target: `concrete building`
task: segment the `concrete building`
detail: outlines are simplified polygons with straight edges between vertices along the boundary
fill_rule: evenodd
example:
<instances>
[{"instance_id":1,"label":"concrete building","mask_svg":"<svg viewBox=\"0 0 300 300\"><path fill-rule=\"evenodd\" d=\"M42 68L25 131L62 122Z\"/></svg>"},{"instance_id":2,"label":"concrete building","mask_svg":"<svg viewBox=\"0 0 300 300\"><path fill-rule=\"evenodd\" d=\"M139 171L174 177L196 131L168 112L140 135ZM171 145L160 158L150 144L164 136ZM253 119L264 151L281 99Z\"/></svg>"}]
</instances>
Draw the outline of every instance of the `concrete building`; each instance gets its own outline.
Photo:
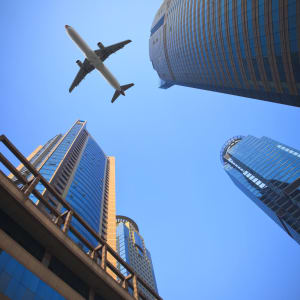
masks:
<instances>
[{"instance_id":1,"label":"concrete building","mask_svg":"<svg viewBox=\"0 0 300 300\"><path fill-rule=\"evenodd\" d=\"M160 87L165 89L175 85L191 87L263 100L300 107L300 0L275 0L271 1L255 0L165 0L159 9L153 21L149 43L150 58L154 68L161 80Z\"/></svg>"},{"instance_id":2,"label":"concrete building","mask_svg":"<svg viewBox=\"0 0 300 300\"><path fill-rule=\"evenodd\" d=\"M250 136L243 136L235 137L227 141L221 151L221 159L224 169L236 186L243 192L297 242L300 244L300 151L266 137L258 138Z\"/></svg>"}]
</instances>

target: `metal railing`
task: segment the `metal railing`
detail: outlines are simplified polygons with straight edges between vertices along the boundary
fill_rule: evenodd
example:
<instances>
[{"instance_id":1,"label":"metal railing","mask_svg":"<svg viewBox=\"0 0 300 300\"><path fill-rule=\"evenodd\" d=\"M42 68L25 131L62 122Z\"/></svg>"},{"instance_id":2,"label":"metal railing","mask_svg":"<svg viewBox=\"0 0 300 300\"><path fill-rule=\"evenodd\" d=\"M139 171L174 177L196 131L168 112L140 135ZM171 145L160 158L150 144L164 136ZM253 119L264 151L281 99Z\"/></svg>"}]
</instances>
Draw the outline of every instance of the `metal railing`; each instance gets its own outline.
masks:
<instances>
[{"instance_id":1,"label":"metal railing","mask_svg":"<svg viewBox=\"0 0 300 300\"><path fill-rule=\"evenodd\" d=\"M137 300L141 299L145 300L149 299L138 289L138 283L150 293L152 299L163 300L143 279L139 277L129 265L119 256L117 252L110 247L72 207L60 195L36 169L31 164L8 139L5 135L0 135L0 143L4 144L10 151L27 169L31 174L30 181L22 175L8 159L0 152L0 161L18 180L16 186L22 191L29 201L31 201L28 196L33 195L51 212L53 223L68 236L68 232L72 232L88 250L87 255L95 262L112 278L120 284L123 288L129 292L128 287L132 289L132 297ZM47 192L59 202L65 210L63 213L53 206L50 203L42 194L35 189L38 183L42 184ZM95 247L70 223L73 218L77 220L82 227L97 241L98 245ZM107 259L108 253L126 270L129 275L125 276Z\"/></svg>"}]
</instances>

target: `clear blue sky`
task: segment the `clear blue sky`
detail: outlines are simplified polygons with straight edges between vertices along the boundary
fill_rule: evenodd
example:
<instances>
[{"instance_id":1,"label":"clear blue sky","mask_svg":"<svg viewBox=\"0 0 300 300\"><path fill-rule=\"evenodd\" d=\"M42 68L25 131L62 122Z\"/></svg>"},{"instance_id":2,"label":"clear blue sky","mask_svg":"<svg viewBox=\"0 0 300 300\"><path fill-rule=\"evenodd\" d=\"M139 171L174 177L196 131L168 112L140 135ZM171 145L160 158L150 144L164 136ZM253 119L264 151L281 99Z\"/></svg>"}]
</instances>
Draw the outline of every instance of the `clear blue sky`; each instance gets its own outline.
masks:
<instances>
[{"instance_id":1,"label":"clear blue sky","mask_svg":"<svg viewBox=\"0 0 300 300\"><path fill-rule=\"evenodd\" d=\"M211 92L175 86L167 90L158 89L159 80L150 63L148 52L148 42L150 27L162 0L99 1L59 0L45 1L35 0L27 1L0 1L1 55L1 112L0 133L5 133L25 155L58 133L64 133L77 119L88 120L88 129L107 154L116 156L117 212L128 216L136 221L152 255L159 291L163 298L169 300L191 299L196 300L298 300L300 296L299 272L300 268L300 246L295 242L233 185L223 170L219 158L220 149L226 140L235 135L267 136L300 150L299 127L300 109L266 102ZM134 81L136 86L129 90L126 97L121 97L113 104L109 103L114 91L95 70L70 95L67 90L78 70L75 60L84 58L80 51L67 35L64 28L65 24L73 26L93 49L99 41L106 45L130 38L133 42L107 60L107 65L123 85Z\"/></svg>"}]
</instances>

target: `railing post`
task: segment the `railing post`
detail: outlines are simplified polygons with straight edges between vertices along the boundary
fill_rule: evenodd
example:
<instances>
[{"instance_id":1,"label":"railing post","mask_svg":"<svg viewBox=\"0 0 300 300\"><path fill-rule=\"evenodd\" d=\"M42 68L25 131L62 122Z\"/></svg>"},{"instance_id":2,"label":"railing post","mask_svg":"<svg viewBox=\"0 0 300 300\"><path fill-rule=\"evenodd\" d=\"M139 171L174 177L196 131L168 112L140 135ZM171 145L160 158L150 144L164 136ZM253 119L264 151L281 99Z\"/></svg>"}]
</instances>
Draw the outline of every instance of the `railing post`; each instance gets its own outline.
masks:
<instances>
[{"instance_id":1,"label":"railing post","mask_svg":"<svg viewBox=\"0 0 300 300\"><path fill-rule=\"evenodd\" d=\"M67 214L64 224L62 232L63 231L65 233L67 233L69 229L70 224L73 213L73 211L69 211Z\"/></svg>"},{"instance_id":2,"label":"railing post","mask_svg":"<svg viewBox=\"0 0 300 300\"><path fill-rule=\"evenodd\" d=\"M34 178L34 179L29 185L24 192L24 195L27 197L32 193L36 186L39 182L41 178L42 177L38 176Z\"/></svg>"},{"instance_id":3,"label":"railing post","mask_svg":"<svg viewBox=\"0 0 300 300\"><path fill-rule=\"evenodd\" d=\"M127 280L125 277L123 281L122 279L122 287L126 290L128 291L128 285Z\"/></svg>"},{"instance_id":4,"label":"railing post","mask_svg":"<svg viewBox=\"0 0 300 300\"><path fill-rule=\"evenodd\" d=\"M92 252L91 250L90 256L92 260L96 261L98 256L98 254L94 249Z\"/></svg>"},{"instance_id":5,"label":"railing post","mask_svg":"<svg viewBox=\"0 0 300 300\"><path fill-rule=\"evenodd\" d=\"M62 225L63 221L61 217L59 216L55 219L54 224L57 225L59 227Z\"/></svg>"},{"instance_id":6,"label":"railing post","mask_svg":"<svg viewBox=\"0 0 300 300\"><path fill-rule=\"evenodd\" d=\"M107 246L105 245L103 245L102 250L101 260L101 264L102 270L103 268L105 272L106 271L107 253Z\"/></svg>"},{"instance_id":7,"label":"railing post","mask_svg":"<svg viewBox=\"0 0 300 300\"><path fill-rule=\"evenodd\" d=\"M133 295L134 299L138 300L139 299L138 292L137 279L136 274L133 274L132 280L133 288Z\"/></svg>"}]
</instances>

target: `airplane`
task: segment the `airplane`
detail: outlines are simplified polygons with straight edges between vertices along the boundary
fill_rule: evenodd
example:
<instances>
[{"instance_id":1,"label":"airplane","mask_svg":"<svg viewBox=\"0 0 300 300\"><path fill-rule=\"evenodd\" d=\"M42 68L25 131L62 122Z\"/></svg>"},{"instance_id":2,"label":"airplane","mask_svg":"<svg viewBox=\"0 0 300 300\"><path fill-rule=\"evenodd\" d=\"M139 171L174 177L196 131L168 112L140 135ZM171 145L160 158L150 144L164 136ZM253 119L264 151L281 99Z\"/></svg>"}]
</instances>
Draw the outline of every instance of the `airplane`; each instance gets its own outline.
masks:
<instances>
[{"instance_id":1,"label":"airplane","mask_svg":"<svg viewBox=\"0 0 300 300\"><path fill-rule=\"evenodd\" d=\"M66 30L69 36L82 51L86 57L83 63L79 60L75 61L80 68L74 80L69 89L70 94L74 88L84 79L87 74L96 69L101 73L108 82L115 90L115 92L112 98L111 103L112 103L118 98L120 94L125 96L125 91L134 85L133 83L128 84L121 86L117 80L113 75L103 63L109 56L122 48L127 44L131 42L131 40L126 40L122 42L106 47L100 42L96 45L100 48L94 51L85 43L85 42L75 30L70 25L65 25Z\"/></svg>"}]
</instances>

